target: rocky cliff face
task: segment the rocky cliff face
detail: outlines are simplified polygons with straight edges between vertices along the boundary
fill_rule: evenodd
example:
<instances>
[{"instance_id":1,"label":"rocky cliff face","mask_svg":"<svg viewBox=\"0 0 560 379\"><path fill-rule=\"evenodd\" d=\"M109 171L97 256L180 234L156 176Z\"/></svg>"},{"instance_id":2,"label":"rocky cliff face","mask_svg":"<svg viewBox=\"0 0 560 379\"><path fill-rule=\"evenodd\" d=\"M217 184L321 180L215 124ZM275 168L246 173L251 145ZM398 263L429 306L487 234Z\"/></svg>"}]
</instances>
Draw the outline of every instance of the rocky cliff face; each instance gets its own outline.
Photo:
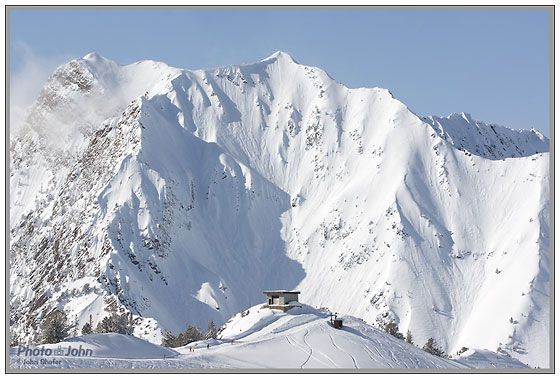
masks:
<instances>
[{"instance_id":1,"label":"rocky cliff face","mask_svg":"<svg viewBox=\"0 0 560 379\"><path fill-rule=\"evenodd\" d=\"M258 63L200 71L179 70L150 60L122 67L94 53L60 67L50 78L29 116L27 126L11 136L10 179L10 269L11 333L23 342L35 337L41 319L56 307L63 308L82 325L92 316L95 324L104 317L106 304L115 303L136 315L136 335L158 342L162 330L183 331L188 323L205 327L209 319L224 323L232 314L264 300L263 289L300 289L302 302L353 315L380 326L392 319L403 332L410 330L420 345L432 336L447 352L457 352L462 346L504 350L532 365L547 366L549 291L549 193L548 140L537 132L512 130L475 121L468 114L420 119L384 89L348 89L317 68L297 64L289 55L280 52Z\"/></svg>"}]
</instances>

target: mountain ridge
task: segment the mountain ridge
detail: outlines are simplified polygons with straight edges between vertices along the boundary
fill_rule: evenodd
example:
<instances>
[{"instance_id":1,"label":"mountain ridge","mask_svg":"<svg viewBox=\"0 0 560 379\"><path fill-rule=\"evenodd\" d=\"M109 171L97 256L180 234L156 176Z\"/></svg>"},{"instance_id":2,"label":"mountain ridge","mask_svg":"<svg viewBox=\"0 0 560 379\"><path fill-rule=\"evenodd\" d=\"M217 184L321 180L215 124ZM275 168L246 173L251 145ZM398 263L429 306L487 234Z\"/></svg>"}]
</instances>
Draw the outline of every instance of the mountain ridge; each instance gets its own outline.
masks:
<instances>
[{"instance_id":1,"label":"mountain ridge","mask_svg":"<svg viewBox=\"0 0 560 379\"><path fill-rule=\"evenodd\" d=\"M393 319L401 329L410 328L421 338L435 337L448 352L463 346L506 349L521 359L545 337L546 325L536 323L546 311L548 298L523 287L520 279L546 290L547 266L534 268L536 262L547 261L548 154L544 151L509 159L508 155L530 154L526 139L505 139L512 134L464 119L468 127L488 131L479 139L470 138L456 146L458 126L441 118L421 119L384 89L349 89L333 81L322 70L296 64L280 52L257 63L193 71L175 69L149 61L103 70L92 81L109 100L127 107L105 120L91 119L92 128L80 137L66 167L38 165L47 150L16 138L11 142L13 151L11 166L11 227L13 332L24 339L38 329L37 320L24 315L32 308L43 313L60 304L85 322L92 312L96 321L103 317L104 302L113 299L137 316L139 333L155 341L162 329L183 330L187 321L203 326L210 317L224 322L230 314L258 303L263 290L276 287L299 288L306 303L338 309L379 325ZM479 303L496 312L486 333L473 333L488 321L470 315ZM65 91L67 103L95 104L94 95ZM107 73L132 84L105 79L127 90L113 94L97 78ZM511 296L519 290L535 301L541 312ZM43 283L24 267L35 267L55 279ZM546 139L530 133L534 146L546 146ZM64 262L58 269L47 261L50 253ZM143 84L133 82L136 74L150 72ZM491 287L500 287L499 294L483 301ZM548 359L531 355L531 363L546 364ZM506 147L493 155L483 145ZM491 304L501 297L507 300L500 310ZM59 116L45 128L65 125ZM170 304L181 312L177 315L168 314ZM69 123L70 138L78 129ZM88 60L99 61L99 56L88 54ZM492 214L484 210L491 205L497 208ZM82 290L87 282L94 292ZM518 324L507 322L514 314ZM47 119L57 110L47 109ZM498 225L506 223L511 232Z\"/></svg>"}]
</instances>

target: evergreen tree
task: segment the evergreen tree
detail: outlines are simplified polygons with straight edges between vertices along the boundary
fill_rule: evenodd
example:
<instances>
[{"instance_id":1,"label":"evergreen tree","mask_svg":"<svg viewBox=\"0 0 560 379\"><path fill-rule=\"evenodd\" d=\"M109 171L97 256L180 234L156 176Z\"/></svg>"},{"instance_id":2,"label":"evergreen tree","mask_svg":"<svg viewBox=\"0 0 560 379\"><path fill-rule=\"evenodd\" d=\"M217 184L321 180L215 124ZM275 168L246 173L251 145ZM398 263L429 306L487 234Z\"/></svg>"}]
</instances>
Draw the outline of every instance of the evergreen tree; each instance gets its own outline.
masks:
<instances>
[{"instance_id":1,"label":"evergreen tree","mask_svg":"<svg viewBox=\"0 0 560 379\"><path fill-rule=\"evenodd\" d=\"M91 324L88 322L84 324L81 331L82 335L92 334L93 333L93 329Z\"/></svg>"},{"instance_id":2,"label":"evergreen tree","mask_svg":"<svg viewBox=\"0 0 560 379\"><path fill-rule=\"evenodd\" d=\"M97 333L115 333L131 335L134 331L133 319L132 318L132 313L124 313L124 308L119 308L116 299L112 298L107 300L107 305L104 310L110 314L104 318L97 325L96 329Z\"/></svg>"},{"instance_id":3,"label":"evergreen tree","mask_svg":"<svg viewBox=\"0 0 560 379\"><path fill-rule=\"evenodd\" d=\"M183 334L184 340L184 344L188 344L192 342L198 341L203 339L203 335L201 330L200 328L189 325L188 326L184 333Z\"/></svg>"},{"instance_id":4,"label":"evergreen tree","mask_svg":"<svg viewBox=\"0 0 560 379\"><path fill-rule=\"evenodd\" d=\"M430 337L425 344L422 349L427 352L432 353L433 345L434 347L434 342L433 338Z\"/></svg>"},{"instance_id":5,"label":"evergreen tree","mask_svg":"<svg viewBox=\"0 0 560 379\"><path fill-rule=\"evenodd\" d=\"M97 325L96 330L99 333L117 333L121 334L132 335L135 327L131 323L132 317L128 314L124 313L122 314L114 313L108 316L107 316Z\"/></svg>"},{"instance_id":6,"label":"evergreen tree","mask_svg":"<svg viewBox=\"0 0 560 379\"><path fill-rule=\"evenodd\" d=\"M429 353L440 357L444 357L445 355L443 351L439 348L433 339L434 338L429 338L428 340L422 349L423 350Z\"/></svg>"},{"instance_id":7,"label":"evergreen tree","mask_svg":"<svg viewBox=\"0 0 560 379\"><path fill-rule=\"evenodd\" d=\"M177 346L175 347L180 347L186 345L185 340L184 334L181 331L177 337L176 344Z\"/></svg>"},{"instance_id":8,"label":"evergreen tree","mask_svg":"<svg viewBox=\"0 0 560 379\"><path fill-rule=\"evenodd\" d=\"M97 325L96 328L96 332L99 333L106 333L111 332L112 326L111 328L111 324L109 316L105 316Z\"/></svg>"},{"instance_id":9,"label":"evergreen tree","mask_svg":"<svg viewBox=\"0 0 560 379\"><path fill-rule=\"evenodd\" d=\"M128 314L124 314L116 315L114 318L114 332L121 334L132 335L134 330L134 326L132 324L132 314L130 313Z\"/></svg>"},{"instance_id":10,"label":"evergreen tree","mask_svg":"<svg viewBox=\"0 0 560 379\"><path fill-rule=\"evenodd\" d=\"M204 339L216 339L217 335L217 330L213 320L210 320L208 324L207 333L205 334Z\"/></svg>"},{"instance_id":11,"label":"evergreen tree","mask_svg":"<svg viewBox=\"0 0 560 379\"><path fill-rule=\"evenodd\" d=\"M173 348L174 347L179 347L178 343L177 345L178 340L177 336L176 336L170 331L166 331L164 334L162 342L162 346L167 347Z\"/></svg>"},{"instance_id":12,"label":"evergreen tree","mask_svg":"<svg viewBox=\"0 0 560 379\"><path fill-rule=\"evenodd\" d=\"M44 321L41 326L42 334L42 338L41 342L47 344L57 343L62 341L68 337L73 325L68 324L67 316L65 312L60 310L54 310Z\"/></svg>"},{"instance_id":13,"label":"evergreen tree","mask_svg":"<svg viewBox=\"0 0 560 379\"><path fill-rule=\"evenodd\" d=\"M410 344L414 343L413 342L413 339L412 334L410 330L408 330L406 336L406 342Z\"/></svg>"},{"instance_id":14,"label":"evergreen tree","mask_svg":"<svg viewBox=\"0 0 560 379\"><path fill-rule=\"evenodd\" d=\"M384 328L385 332L386 332L400 339L404 339L404 336L398 330L398 329L397 325L393 322L392 321L387 324L386 324Z\"/></svg>"},{"instance_id":15,"label":"evergreen tree","mask_svg":"<svg viewBox=\"0 0 560 379\"><path fill-rule=\"evenodd\" d=\"M75 337L78 335L79 327L79 323L78 316L79 315L75 314L74 321L72 325L72 336Z\"/></svg>"},{"instance_id":16,"label":"evergreen tree","mask_svg":"<svg viewBox=\"0 0 560 379\"><path fill-rule=\"evenodd\" d=\"M385 332L390 334L393 335L396 333L397 329L397 327L395 323L394 322L390 322L386 324L384 328Z\"/></svg>"}]
</instances>

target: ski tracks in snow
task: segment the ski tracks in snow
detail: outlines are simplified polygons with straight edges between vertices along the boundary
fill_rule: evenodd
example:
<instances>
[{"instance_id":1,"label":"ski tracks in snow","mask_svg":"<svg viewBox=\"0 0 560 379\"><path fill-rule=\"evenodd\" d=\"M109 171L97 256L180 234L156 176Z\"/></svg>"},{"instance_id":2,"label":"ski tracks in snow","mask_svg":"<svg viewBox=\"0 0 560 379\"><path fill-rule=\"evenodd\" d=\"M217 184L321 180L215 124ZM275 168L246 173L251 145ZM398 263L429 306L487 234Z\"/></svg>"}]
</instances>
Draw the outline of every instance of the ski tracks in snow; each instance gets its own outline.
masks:
<instances>
[{"instance_id":1,"label":"ski tracks in snow","mask_svg":"<svg viewBox=\"0 0 560 379\"><path fill-rule=\"evenodd\" d=\"M306 338L309 332L309 331L306 327L306 332L303 338L305 343L309 349L309 350L305 349L301 344L296 343L293 339L293 338L288 335L284 335L286 339L289 344L298 348L309 355L307 357L305 360L300 366L300 368L304 368L305 364L308 362L311 357L313 353L313 350L309 344L307 343Z\"/></svg>"},{"instance_id":2,"label":"ski tracks in snow","mask_svg":"<svg viewBox=\"0 0 560 379\"><path fill-rule=\"evenodd\" d=\"M307 327L305 333L303 337L303 342L307 348L300 344L296 342L293 338L288 335L284 336L289 344L298 348L308 354L303 363L300 366L300 368L305 368L305 365L311 360L312 356L318 361L322 363L326 366L329 366L315 356L313 356L314 351L312 347L308 341L308 337L310 333ZM327 359L332 367L338 367L336 363L327 355L321 352L318 352Z\"/></svg>"},{"instance_id":3,"label":"ski tracks in snow","mask_svg":"<svg viewBox=\"0 0 560 379\"><path fill-rule=\"evenodd\" d=\"M304 368L305 364L308 362L311 357L313 353L313 349L312 348L307 341L307 337L309 333L309 329L307 328L306 327L306 331L303 337L303 340L309 349L309 354L307 358L304 362L300 367L300 368Z\"/></svg>"},{"instance_id":4,"label":"ski tracks in snow","mask_svg":"<svg viewBox=\"0 0 560 379\"><path fill-rule=\"evenodd\" d=\"M364 344L362 347L363 347L364 351L366 351L366 352L371 359L373 363L377 361L376 357L375 357L373 352L368 346ZM389 365L391 368L393 367L389 364ZM379 352L378 353L379 355Z\"/></svg>"},{"instance_id":5,"label":"ski tracks in snow","mask_svg":"<svg viewBox=\"0 0 560 379\"><path fill-rule=\"evenodd\" d=\"M359 368L356 361L355 357L351 354L346 352L345 350L341 348L335 343L333 338L332 335L329 335L331 341L334 347L339 350L344 352L349 355L353 362L355 368Z\"/></svg>"}]
</instances>

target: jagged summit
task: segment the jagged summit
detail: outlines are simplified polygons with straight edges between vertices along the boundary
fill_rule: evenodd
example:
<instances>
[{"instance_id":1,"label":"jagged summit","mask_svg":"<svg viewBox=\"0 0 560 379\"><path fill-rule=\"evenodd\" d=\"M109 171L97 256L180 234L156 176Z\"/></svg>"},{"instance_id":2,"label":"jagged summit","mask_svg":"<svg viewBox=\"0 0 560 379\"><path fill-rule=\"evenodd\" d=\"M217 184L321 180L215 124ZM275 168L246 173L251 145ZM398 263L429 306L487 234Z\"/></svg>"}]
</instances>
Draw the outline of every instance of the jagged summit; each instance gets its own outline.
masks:
<instances>
[{"instance_id":1,"label":"jagged summit","mask_svg":"<svg viewBox=\"0 0 560 379\"><path fill-rule=\"evenodd\" d=\"M473 120L471 114L465 112L457 113L454 112L447 116L447 118L452 119L459 119L459 118L463 119L468 122L472 122Z\"/></svg>"},{"instance_id":2,"label":"jagged summit","mask_svg":"<svg viewBox=\"0 0 560 379\"><path fill-rule=\"evenodd\" d=\"M538 133L528 130L514 130L494 124L486 124L481 121L474 120L470 114L464 113L453 113L446 117L430 116L422 119L430 124L438 135L458 149L466 153L478 155L490 159L501 159L521 157L547 152L551 149L549 139Z\"/></svg>"}]
</instances>

